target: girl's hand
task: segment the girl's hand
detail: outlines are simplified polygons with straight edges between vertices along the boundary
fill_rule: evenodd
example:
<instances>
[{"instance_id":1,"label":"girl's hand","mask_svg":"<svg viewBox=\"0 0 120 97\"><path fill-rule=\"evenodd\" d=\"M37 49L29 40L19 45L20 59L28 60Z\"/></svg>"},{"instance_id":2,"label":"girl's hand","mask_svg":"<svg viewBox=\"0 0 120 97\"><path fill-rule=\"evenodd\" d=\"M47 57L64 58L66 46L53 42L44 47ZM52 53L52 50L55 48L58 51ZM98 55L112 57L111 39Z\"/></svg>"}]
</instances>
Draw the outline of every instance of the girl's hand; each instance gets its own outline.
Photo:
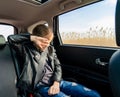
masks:
<instances>
[{"instance_id":1,"label":"girl's hand","mask_svg":"<svg viewBox=\"0 0 120 97\"><path fill-rule=\"evenodd\" d=\"M47 38L45 38L37 36L32 36L31 34L30 39L30 40L34 43L36 47L42 51L47 47L48 47L50 43L49 42Z\"/></svg>"},{"instance_id":2,"label":"girl's hand","mask_svg":"<svg viewBox=\"0 0 120 97\"><path fill-rule=\"evenodd\" d=\"M55 81L48 91L48 95L54 95L59 93L60 91L60 87L59 82Z\"/></svg>"}]
</instances>

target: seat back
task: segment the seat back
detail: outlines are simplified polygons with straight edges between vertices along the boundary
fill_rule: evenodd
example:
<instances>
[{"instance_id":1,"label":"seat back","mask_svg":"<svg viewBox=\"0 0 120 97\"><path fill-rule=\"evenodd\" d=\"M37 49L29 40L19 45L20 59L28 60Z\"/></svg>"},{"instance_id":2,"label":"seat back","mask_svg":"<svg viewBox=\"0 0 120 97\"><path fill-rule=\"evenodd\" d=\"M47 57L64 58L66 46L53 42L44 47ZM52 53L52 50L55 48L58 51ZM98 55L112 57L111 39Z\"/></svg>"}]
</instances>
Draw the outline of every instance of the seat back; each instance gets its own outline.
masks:
<instances>
[{"instance_id":1,"label":"seat back","mask_svg":"<svg viewBox=\"0 0 120 97\"><path fill-rule=\"evenodd\" d=\"M3 35L0 35L0 97L17 97L17 95L15 83L15 78L16 78L14 66L11 56L10 49L9 50L9 45L7 44Z\"/></svg>"},{"instance_id":2,"label":"seat back","mask_svg":"<svg viewBox=\"0 0 120 97\"><path fill-rule=\"evenodd\" d=\"M115 52L110 59L109 66L109 76L110 82L112 89L114 97L120 97L120 50L119 50Z\"/></svg>"},{"instance_id":3,"label":"seat back","mask_svg":"<svg viewBox=\"0 0 120 97\"><path fill-rule=\"evenodd\" d=\"M120 97L120 50L117 51L111 56L109 64L109 76L110 82L114 97ZM116 10L115 17L115 31L116 33L115 32L116 36L116 42L119 47L120 45L120 0L117 0Z\"/></svg>"}]
</instances>

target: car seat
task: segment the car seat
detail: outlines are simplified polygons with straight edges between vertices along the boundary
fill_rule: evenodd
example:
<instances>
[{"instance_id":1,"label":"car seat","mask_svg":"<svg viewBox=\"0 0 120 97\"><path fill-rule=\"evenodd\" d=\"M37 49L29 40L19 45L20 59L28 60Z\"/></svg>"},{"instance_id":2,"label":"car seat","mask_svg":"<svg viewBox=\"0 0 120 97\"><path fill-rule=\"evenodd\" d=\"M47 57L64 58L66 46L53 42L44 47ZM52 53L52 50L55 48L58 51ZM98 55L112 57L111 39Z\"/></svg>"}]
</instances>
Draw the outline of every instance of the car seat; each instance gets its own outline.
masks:
<instances>
[{"instance_id":1,"label":"car seat","mask_svg":"<svg viewBox=\"0 0 120 97\"><path fill-rule=\"evenodd\" d=\"M109 76L110 82L112 89L114 97L120 97L120 50L119 50L115 52L110 59L109 66Z\"/></svg>"},{"instance_id":2,"label":"car seat","mask_svg":"<svg viewBox=\"0 0 120 97\"><path fill-rule=\"evenodd\" d=\"M10 49L6 41L5 40L4 36L2 35L0 35L0 97L17 97L17 90L15 84L15 80L16 76L14 66L13 61L11 57Z\"/></svg>"}]
</instances>

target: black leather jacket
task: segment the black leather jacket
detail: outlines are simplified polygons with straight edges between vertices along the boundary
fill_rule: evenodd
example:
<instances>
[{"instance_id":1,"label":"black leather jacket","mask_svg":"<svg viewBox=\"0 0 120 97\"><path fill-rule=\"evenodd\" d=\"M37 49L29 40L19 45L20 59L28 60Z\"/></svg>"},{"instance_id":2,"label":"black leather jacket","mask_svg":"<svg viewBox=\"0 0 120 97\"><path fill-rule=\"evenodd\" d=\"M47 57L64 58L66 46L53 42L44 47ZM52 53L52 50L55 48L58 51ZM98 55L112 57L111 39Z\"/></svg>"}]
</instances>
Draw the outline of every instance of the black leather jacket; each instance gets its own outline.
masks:
<instances>
[{"instance_id":1,"label":"black leather jacket","mask_svg":"<svg viewBox=\"0 0 120 97\"><path fill-rule=\"evenodd\" d=\"M28 83L26 84L35 84L35 79L37 68L36 66L45 60L43 58L42 60L39 56L39 51L37 49L30 40L30 34L19 34L15 35L12 35L8 36L8 41L10 45L15 51L16 53L19 57L19 62L22 64L20 64L22 68L20 76L20 79L26 82ZM51 79L52 83L54 81L59 81L57 82L61 81L62 74L61 65L56 55L55 50L53 46L50 46L43 52L45 57L46 55L49 59L51 63L51 65L50 65L53 70L53 75Z\"/></svg>"}]
</instances>

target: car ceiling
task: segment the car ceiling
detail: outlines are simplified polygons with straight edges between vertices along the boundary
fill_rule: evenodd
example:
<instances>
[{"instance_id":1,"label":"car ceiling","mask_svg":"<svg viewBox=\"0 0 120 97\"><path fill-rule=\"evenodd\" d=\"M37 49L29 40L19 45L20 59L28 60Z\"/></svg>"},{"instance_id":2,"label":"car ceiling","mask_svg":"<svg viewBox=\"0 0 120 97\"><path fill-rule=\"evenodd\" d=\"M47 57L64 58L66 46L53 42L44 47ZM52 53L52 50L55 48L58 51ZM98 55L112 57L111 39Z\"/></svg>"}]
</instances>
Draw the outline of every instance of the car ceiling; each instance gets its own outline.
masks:
<instances>
[{"instance_id":1,"label":"car ceiling","mask_svg":"<svg viewBox=\"0 0 120 97\"><path fill-rule=\"evenodd\" d=\"M0 0L0 22L3 23L7 23L17 26L22 26L26 27L30 26L30 25L42 20L47 20L49 23L49 20L53 20L51 19L56 15L60 14L64 12L72 9L78 6L81 6L87 3L97 1L95 0L82 0L82 3L81 0L50 0L46 2L45 3L40 5L36 5L28 3L23 2L23 0ZM66 6L67 5L69 6Z\"/></svg>"}]
</instances>

